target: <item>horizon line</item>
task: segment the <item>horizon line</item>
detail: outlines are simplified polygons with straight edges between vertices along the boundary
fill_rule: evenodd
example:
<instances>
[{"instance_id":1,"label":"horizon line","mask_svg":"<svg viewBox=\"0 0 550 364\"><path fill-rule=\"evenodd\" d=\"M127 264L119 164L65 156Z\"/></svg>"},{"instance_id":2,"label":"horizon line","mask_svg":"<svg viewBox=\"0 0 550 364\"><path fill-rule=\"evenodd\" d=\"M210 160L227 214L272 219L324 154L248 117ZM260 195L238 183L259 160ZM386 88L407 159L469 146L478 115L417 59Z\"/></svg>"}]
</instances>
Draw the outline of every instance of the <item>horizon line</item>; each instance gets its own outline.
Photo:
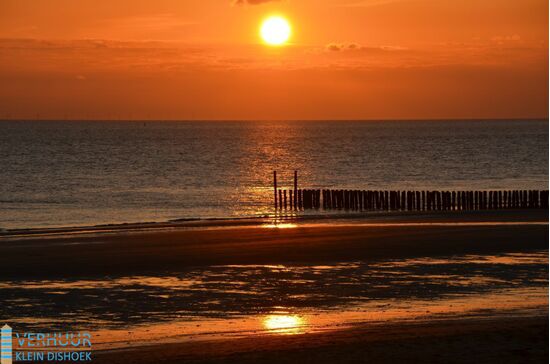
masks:
<instances>
[{"instance_id":1,"label":"horizon line","mask_svg":"<svg viewBox=\"0 0 550 364\"><path fill-rule=\"evenodd\" d=\"M125 119L81 118L69 119L71 118L0 118L0 122L8 121L23 122L32 122L37 121L41 122L56 121L79 122L87 121L94 122L111 122L115 121L122 122L325 122L330 121L341 122L364 122L387 121L401 121L405 122L410 121L549 121L549 116L543 117L521 117L499 118L494 117L466 118L376 118L354 119L178 119L174 118L144 119Z\"/></svg>"}]
</instances>

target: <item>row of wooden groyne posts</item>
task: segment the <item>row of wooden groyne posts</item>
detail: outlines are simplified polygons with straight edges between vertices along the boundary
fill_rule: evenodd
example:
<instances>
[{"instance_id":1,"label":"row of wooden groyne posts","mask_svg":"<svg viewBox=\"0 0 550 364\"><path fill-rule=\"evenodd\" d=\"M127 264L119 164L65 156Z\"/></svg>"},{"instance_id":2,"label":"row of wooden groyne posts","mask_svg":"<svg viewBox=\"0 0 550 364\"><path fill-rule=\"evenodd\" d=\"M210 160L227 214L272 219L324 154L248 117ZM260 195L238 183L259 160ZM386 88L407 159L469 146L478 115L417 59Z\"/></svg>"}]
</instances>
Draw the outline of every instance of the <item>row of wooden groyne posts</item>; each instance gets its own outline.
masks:
<instances>
[{"instance_id":1,"label":"row of wooden groyne posts","mask_svg":"<svg viewBox=\"0 0 550 364\"><path fill-rule=\"evenodd\" d=\"M294 171L294 189L279 189L277 185L277 173L274 171L274 206L276 210L340 209L362 211L381 211L385 210L420 211L473 210L506 209L516 208L527 209L548 209L549 194L547 190L503 190L481 191L396 191L362 190L322 189L299 189L297 171Z\"/></svg>"}]
</instances>

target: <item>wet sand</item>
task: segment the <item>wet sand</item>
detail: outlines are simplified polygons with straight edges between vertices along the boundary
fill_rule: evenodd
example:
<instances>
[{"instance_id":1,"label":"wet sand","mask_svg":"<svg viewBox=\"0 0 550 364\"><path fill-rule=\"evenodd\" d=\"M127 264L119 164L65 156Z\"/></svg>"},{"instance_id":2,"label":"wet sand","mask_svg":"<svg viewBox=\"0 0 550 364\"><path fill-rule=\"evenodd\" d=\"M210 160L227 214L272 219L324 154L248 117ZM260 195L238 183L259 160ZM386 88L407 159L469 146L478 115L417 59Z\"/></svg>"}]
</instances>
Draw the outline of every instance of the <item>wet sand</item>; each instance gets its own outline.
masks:
<instances>
[{"instance_id":1,"label":"wet sand","mask_svg":"<svg viewBox=\"0 0 550 364\"><path fill-rule=\"evenodd\" d=\"M249 226L210 226L206 228L172 226L156 229L118 229L105 232L74 231L57 234L46 232L29 235L20 233L6 234L0 238L0 276L6 279L41 279L150 274L175 270L180 271L202 266L240 264L295 264L361 260L365 261L388 258L427 257L458 254L485 254L544 249L548 248L548 211L527 210L502 213L491 212L466 215L458 213L423 215L421 219L413 215L392 216L391 219L364 219L372 225L357 225L347 220L343 226L336 223L280 225L262 223Z\"/></svg>"},{"instance_id":2,"label":"wet sand","mask_svg":"<svg viewBox=\"0 0 550 364\"><path fill-rule=\"evenodd\" d=\"M170 282L175 271L196 279L196 272L210 272L222 286L227 286L238 277L259 283L266 278L279 282L279 273L249 273L252 268L239 266L280 265L308 276L316 273L312 265L333 265L341 273L327 273L325 281L318 277L312 290L299 289L317 298L324 288L333 293L335 285L350 287L342 277L370 277L357 283L356 291L344 290L348 296L366 297L373 293L374 283L391 285L389 290L381 288L376 297L389 293L391 300L401 301L405 297L418 298L418 282L408 292L406 280L399 284L399 279L422 275L429 285L420 289L427 299L436 301L448 293L459 294L441 283L438 289L431 280L450 273L478 284L465 290L465 297L477 298L493 286L522 288L530 284L547 298L547 269L541 254L548 249L548 211L524 211L487 212L380 216L367 219L261 221L238 223L143 226L4 232L0 240L0 277L9 286L16 301L27 294L31 300L42 300L26 283L47 287L56 294L63 289L70 297L72 284L84 284L88 293L93 293L86 279L98 281L99 297L105 297L109 291L102 282L117 282L117 276L132 290L136 288L134 280L154 279L153 285L164 285L162 274ZM322 332L277 335L261 332L241 338L225 338L171 343L124 346L116 350L94 351L94 362L103 363L274 363L431 362L452 363L481 362L487 363L540 362L548 356L548 301L544 299L539 302L532 301L533 311L499 309L497 305L486 312L483 307L466 315L431 315L418 321L413 317L407 321L384 320ZM140 296L147 292L157 296L168 293L155 286L144 292L143 287L131 296L116 286L111 289L109 305L118 305L119 298L127 298L141 310L156 310L140 301ZM468 276L472 264L477 264L475 254L502 265L476 269L480 278L491 280L476 282L477 276ZM384 281L392 275L381 270L379 279L372 276L377 264L389 264L388 270L395 270L391 283ZM171 304L178 302L176 296L170 296L162 303ZM517 267L505 265L512 256ZM83 299L77 289L72 299ZM189 304L182 295L180 308ZM220 281L220 273L227 274L226 281ZM414 262L396 262L400 259L414 259ZM359 262L346 267L342 262ZM459 257L454 261L445 261L450 257ZM237 296L225 295L234 301ZM43 300L52 302L49 295ZM82 305L75 300L75 308ZM351 269L356 276L344 270ZM176 280L175 287L183 281ZM399 297L398 286L403 291ZM59 302L71 302L62 298Z\"/></svg>"},{"instance_id":3,"label":"wet sand","mask_svg":"<svg viewBox=\"0 0 550 364\"><path fill-rule=\"evenodd\" d=\"M261 336L250 338L147 346L130 350L119 350L94 353L94 363L315 363L504 363L546 363L548 356L548 316L540 317L506 317L491 319L476 319L476 318L415 323L392 323L384 325L372 325L354 329L301 335Z\"/></svg>"}]
</instances>

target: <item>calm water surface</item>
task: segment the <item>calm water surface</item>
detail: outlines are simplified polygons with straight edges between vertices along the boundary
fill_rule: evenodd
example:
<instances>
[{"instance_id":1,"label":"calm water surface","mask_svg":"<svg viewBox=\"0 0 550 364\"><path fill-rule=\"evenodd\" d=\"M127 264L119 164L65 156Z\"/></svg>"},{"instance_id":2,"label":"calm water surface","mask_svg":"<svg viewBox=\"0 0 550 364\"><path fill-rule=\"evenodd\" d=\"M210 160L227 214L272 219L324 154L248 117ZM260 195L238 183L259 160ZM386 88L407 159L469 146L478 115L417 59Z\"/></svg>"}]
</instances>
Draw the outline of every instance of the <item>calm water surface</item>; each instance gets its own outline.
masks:
<instances>
[{"instance_id":1,"label":"calm water surface","mask_svg":"<svg viewBox=\"0 0 550 364\"><path fill-rule=\"evenodd\" d=\"M291 186L293 169L299 170L301 187L403 189L546 189L548 182L548 121L524 121L338 122L199 122L0 122L0 228L18 228L87 225L128 222L161 221L183 218L220 218L258 216L272 213L271 198L272 170L279 170L282 187Z\"/></svg>"}]
</instances>

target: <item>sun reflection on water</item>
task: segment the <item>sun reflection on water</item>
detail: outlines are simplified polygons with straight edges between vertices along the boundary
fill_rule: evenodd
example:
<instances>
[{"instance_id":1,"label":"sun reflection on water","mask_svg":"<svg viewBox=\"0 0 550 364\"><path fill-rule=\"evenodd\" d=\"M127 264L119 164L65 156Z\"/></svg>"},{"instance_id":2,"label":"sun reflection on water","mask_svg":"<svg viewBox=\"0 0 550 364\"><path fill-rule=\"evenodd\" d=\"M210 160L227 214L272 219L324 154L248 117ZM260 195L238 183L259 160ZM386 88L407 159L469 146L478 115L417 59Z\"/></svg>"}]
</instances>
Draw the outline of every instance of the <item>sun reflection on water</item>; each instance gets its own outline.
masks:
<instances>
[{"instance_id":1,"label":"sun reflection on water","mask_svg":"<svg viewBox=\"0 0 550 364\"><path fill-rule=\"evenodd\" d=\"M269 224L265 224L261 226L265 228L279 229L283 229L296 228L298 225L294 223L273 223Z\"/></svg>"},{"instance_id":2,"label":"sun reflection on water","mask_svg":"<svg viewBox=\"0 0 550 364\"><path fill-rule=\"evenodd\" d=\"M305 320L304 318L297 315L269 315L263 319L262 323L264 327L268 332L272 333L292 335L293 334L299 334L304 332Z\"/></svg>"}]
</instances>

